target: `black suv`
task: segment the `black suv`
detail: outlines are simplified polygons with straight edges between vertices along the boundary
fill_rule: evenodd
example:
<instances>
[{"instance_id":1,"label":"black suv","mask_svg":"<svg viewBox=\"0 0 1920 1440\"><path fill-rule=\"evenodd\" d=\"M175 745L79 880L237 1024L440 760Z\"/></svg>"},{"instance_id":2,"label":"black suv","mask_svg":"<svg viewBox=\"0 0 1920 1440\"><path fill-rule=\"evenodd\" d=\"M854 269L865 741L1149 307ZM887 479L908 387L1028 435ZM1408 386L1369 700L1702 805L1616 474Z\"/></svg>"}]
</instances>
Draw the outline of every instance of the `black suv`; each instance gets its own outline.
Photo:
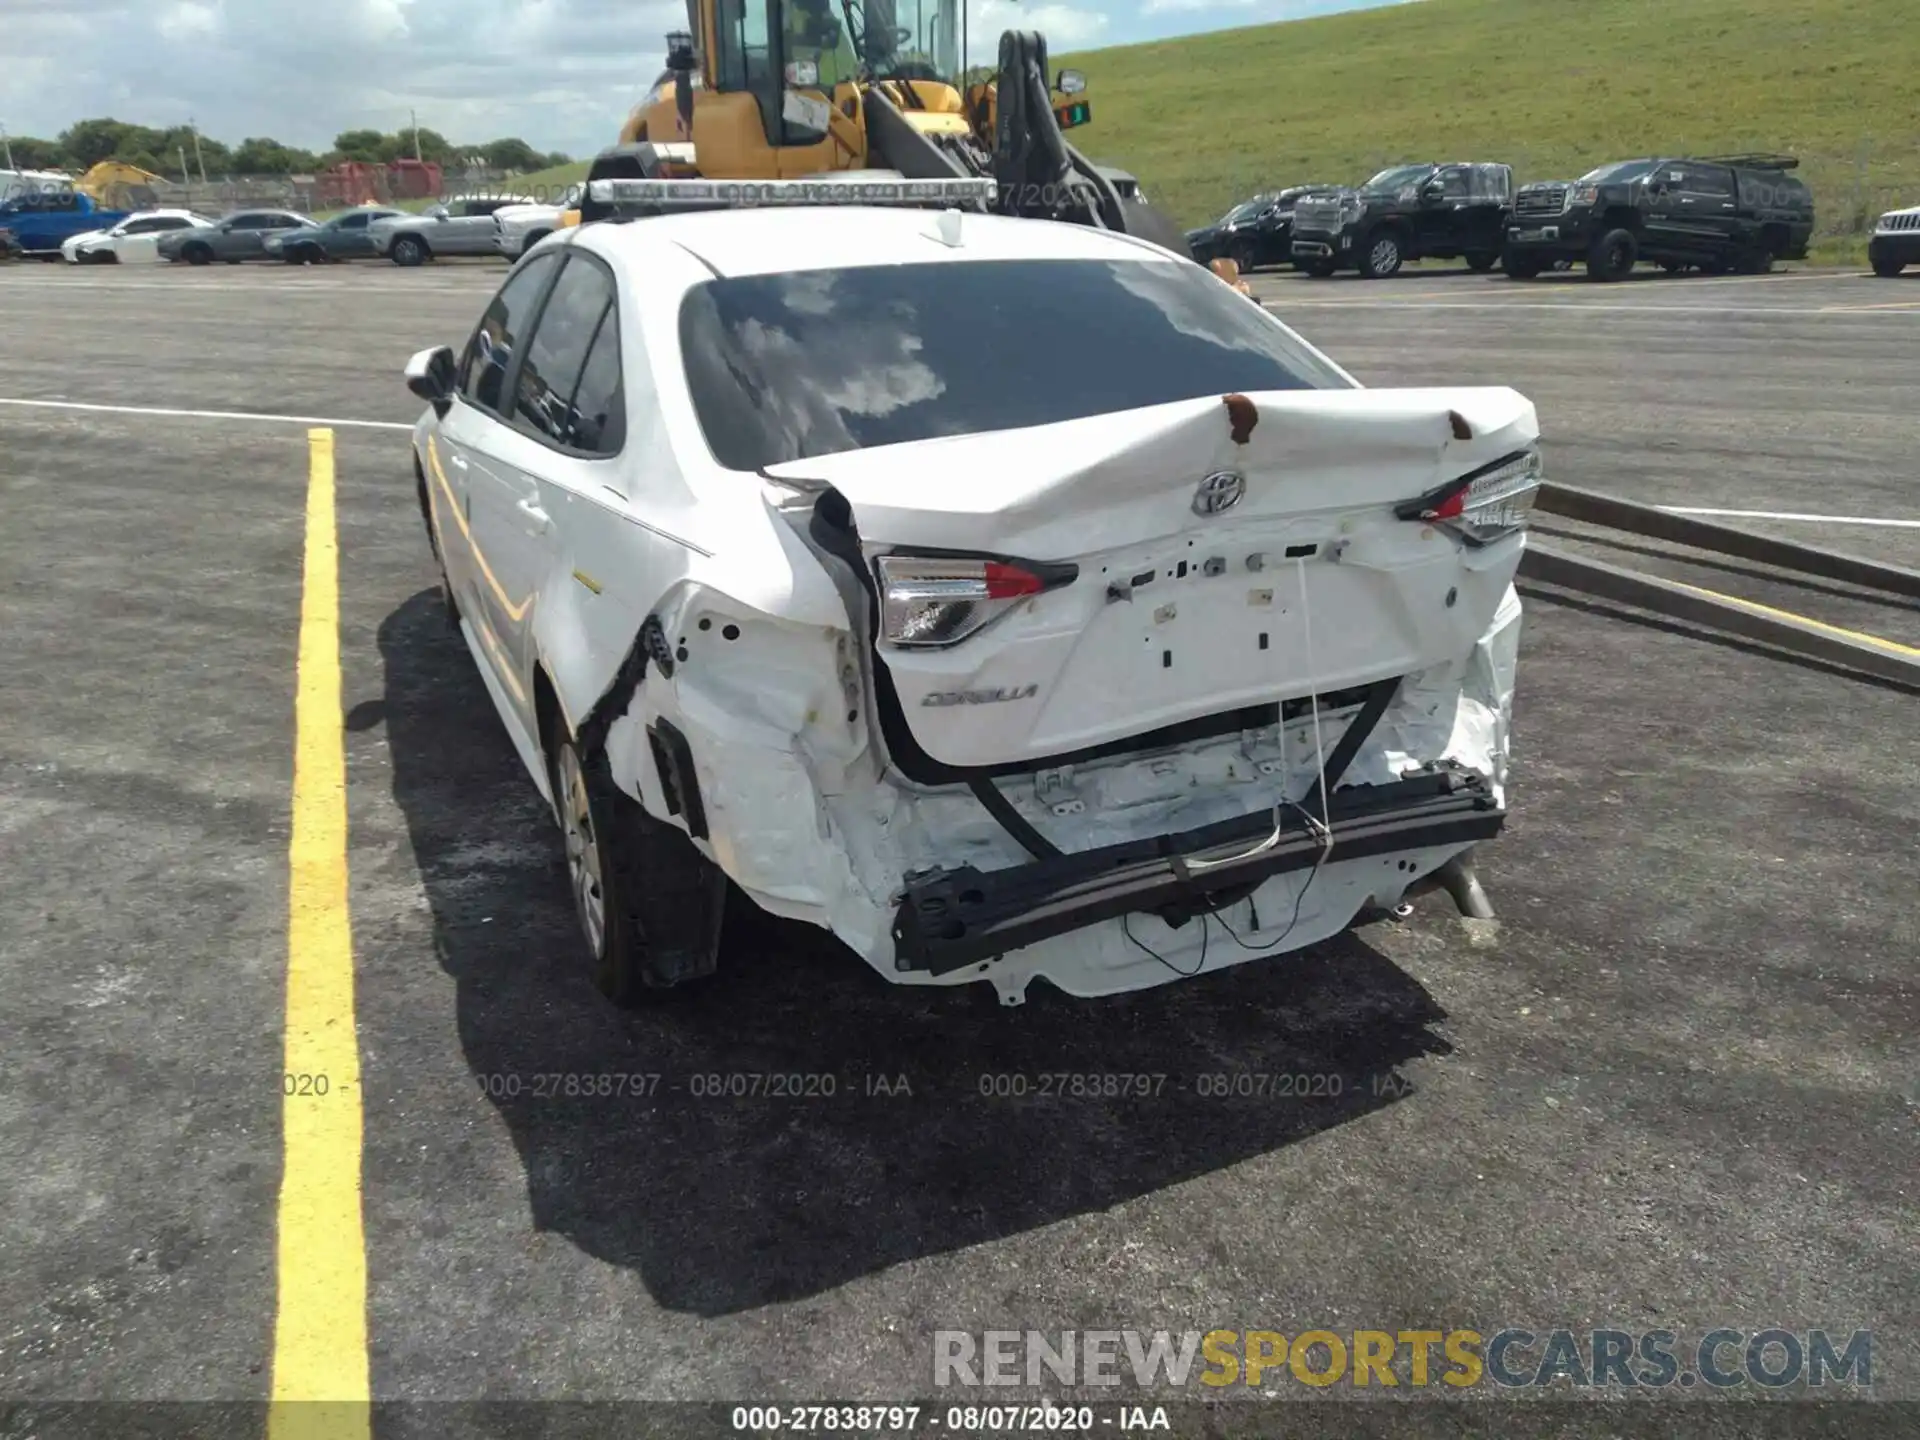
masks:
<instances>
[{"instance_id":1,"label":"black suv","mask_svg":"<svg viewBox=\"0 0 1920 1440\"><path fill-rule=\"evenodd\" d=\"M1465 257L1472 270L1489 271L1500 259L1513 193L1512 167L1497 163L1426 163L1391 166L1357 188L1303 197L1294 210L1292 252L1296 267L1321 278L1349 266L1368 278L1391 275L1412 259Z\"/></svg>"},{"instance_id":2,"label":"black suv","mask_svg":"<svg viewBox=\"0 0 1920 1440\"><path fill-rule=\"evenodd\" d=\"M1805 259L1815 225L1811 190L1790 172L1799 162L1790 156L1753 155L1694 159L1644 158L1605 165L1572 182L1541 182L1524 186L1516 196L1506 239L1505 270L1514 278L1529 279L1559 260L1584 261L1589 278L1600 281L1622 280L1640 260L1653 261L1670 274L1694 266L1708 273L1765 273L1777 259Z\"/></svg>"},{"instance_id":3,"label":"black suv","mask_svg":"<svg viewBox=\"0 0 1920 1440\"><path fill-rule=\"evenodd\" d=\"M1338 190L1343 187L1331 184L1295 186L1259 195L1240 203L1215 223L1186 232L1194 259L1203 265L1216 258L1232 259L1242 273L1264 266L1292 264L1291 241L1294 209L1301 196Z\"/></svg>"}]
</instances>

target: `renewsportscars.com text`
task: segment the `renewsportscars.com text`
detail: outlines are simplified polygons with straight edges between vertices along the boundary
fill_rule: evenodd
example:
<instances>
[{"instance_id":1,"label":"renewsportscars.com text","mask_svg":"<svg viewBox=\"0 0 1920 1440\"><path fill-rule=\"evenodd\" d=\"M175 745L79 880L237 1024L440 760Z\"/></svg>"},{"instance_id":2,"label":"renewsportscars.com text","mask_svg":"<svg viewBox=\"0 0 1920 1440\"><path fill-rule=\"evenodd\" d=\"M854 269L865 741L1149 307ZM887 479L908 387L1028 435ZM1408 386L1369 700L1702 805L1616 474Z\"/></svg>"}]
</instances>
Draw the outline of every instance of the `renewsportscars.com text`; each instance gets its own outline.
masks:
<instances>
[{"instance_id":1,"label":"renewsportscars.com text","mask_svg":"<svg viewBox=\"0 0 1920 1440\"><path fill-rule=\"evenodd\" d=\"M1670 1330L1509 1328L1483 1333L1472 1330L1305 1330L1291 1335L1265 1330L1160 1331L935 1332L933 1379L937 1387L1077 1385L1199 1386L1350 1385L1357 1387L1532 1387L1705 1388L1872 1387L1872 1331L1717 1328L1688 1339Z\"/></svg>"}]
</instances>

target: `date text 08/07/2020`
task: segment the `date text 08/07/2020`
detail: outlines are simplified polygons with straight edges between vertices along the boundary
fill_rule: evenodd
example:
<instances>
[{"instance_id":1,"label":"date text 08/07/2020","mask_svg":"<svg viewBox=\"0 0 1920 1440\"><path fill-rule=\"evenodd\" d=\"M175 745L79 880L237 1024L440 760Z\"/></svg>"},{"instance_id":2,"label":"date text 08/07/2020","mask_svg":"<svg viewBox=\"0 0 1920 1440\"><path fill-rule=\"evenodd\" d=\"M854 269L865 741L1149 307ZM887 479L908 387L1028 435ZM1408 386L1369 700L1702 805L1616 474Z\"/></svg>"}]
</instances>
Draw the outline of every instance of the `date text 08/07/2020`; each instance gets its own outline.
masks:
<instances>
[{"instance_id":1,"label":"date text 08/07/2020","mask_svg":"<svg viewBox=\"0 0 1920 1440\"><path fill-rule=\"evenodd\" d=\"M735 1406L731 1414L731 1430L744 1434L821 1433L909 1433L925 1429L963 1435L973 1432L1091 1432L1105 1427L1122 1431L1172 1429L1164 1407L1132 1405L1110 1407L1064 1406L1048 1401L1041 1404L931 1407L916 1405L835 1405Z\"/></svg>"}]
</instances>

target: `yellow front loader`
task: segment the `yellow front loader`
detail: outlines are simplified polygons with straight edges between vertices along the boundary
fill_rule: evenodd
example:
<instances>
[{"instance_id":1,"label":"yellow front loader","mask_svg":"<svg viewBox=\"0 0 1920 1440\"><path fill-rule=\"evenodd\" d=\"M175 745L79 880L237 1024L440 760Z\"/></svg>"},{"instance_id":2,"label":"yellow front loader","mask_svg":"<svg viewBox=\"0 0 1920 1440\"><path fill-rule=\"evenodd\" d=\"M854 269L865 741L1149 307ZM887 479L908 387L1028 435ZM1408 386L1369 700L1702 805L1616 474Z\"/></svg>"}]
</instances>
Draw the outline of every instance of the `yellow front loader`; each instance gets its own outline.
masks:
<instances>
[{"instance_id":1,"label":"yellow front loader","mask_svg":"<svg viewBox=\"0 0 1920 1440\"><path fill-rule=\"evenodd\" d=\"M668 71L626 121L619 144L595 158L588 179L683 178L762 180L867 172L914 179L990 178L997 182L998 213L1092 225L1138 235L1191 258L1182 230L1144 201L1131 175L1090 162L1062 133L1092 118L1084 77L1072 70L1050 74L1045 39L1034 32L1006 32L1000 39L998 70L987 80L965 82L964 0L779 0L687 0L690 30L668 36ZM580 211L582 220L604 218L612 209L588 196Z\"/></svg>"},{"instance_id":2,"label":"yellow front loader","mask_svg":"<svg viewBox=\"0 0 1920 1440\"><path fill-rule=\"evenodd\" d=\"M157 204L154 184L166 184L164 177L124 162L102 161L89 169L74 182L74 188L86 194L104 209L129 211L152 208Z\"/></svg>"}]
</instances>

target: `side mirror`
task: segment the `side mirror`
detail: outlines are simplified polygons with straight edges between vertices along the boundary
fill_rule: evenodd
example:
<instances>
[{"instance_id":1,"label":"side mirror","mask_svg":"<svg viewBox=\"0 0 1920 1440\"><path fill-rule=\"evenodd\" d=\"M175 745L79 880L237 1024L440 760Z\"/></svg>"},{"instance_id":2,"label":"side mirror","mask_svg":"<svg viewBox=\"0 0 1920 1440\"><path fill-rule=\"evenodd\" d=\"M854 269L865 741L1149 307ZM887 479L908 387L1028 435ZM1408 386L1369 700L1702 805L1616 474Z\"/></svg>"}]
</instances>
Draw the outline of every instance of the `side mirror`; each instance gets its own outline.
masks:
<instances>
[{"instance_id":1,"label":"side mirror","mask_svg":"<svg viewBox=\"0 0 1920 1440\"><path fill-rule=\"evenodd\" d=\"M1072 95L1084 92L1088 85L1083 72L1073 69L1064 69L1057 75L1055 87L1058 93Z\"/></svg>"},{"instance_id":2,"label":"side mirror","mask_svg":"<svg viewBox=\"0 0 1920 1440\"><path fill-rule=\"evenodd\" d=\"M404 371L408 390L434 407L438 414L445 416L454 389L455 361L452 349L444 345L416 352L408 361Z\"/></svg>"},{"instance_id":3,"label":"side mirror","mask_svg":"<svg viewBox=\"0 0 1920 1440\"><path fill-rule=\"evenodd\" d=\"M1445 198L1445 186L1439 181L1428 181L1421 189L1421 197L1424 202L1431 203L1437 203Z\"/></svg>"}]
</instances>

